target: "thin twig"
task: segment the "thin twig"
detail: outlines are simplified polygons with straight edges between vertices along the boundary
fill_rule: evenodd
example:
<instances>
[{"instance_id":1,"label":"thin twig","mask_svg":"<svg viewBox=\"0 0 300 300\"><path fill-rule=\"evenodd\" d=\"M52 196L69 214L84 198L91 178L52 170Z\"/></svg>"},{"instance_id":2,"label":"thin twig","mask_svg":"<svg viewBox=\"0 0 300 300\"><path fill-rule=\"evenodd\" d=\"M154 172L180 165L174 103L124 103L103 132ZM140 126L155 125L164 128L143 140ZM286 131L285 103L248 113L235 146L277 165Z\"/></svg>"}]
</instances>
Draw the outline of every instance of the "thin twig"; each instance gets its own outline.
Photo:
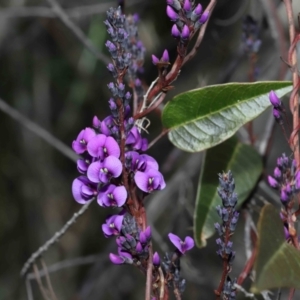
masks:
<instances>
[{"instance_id":1,"label":"thin twig","mask_svg":"<svg viewBox=\"0 0 300 300\"><path fill-rule=\"evenodd\" d=\"M95 199L92 199L81 207L81 209L73 215L71 219L62 227L62 229L55 233L51 239L50 239L35 252L34 252L24 265L20 273L21 276L24 276L27 272L30 267L35 261L40 256L49 249L49 247L55 243L60 238L64 235L69 228L69 227L75 223L79 216L81 216L87 210L89 206Z\"/></svg>"},{"instance_id":2,"label":"thin twig","mask_svg":"<svg viewBox=\"0 0 300 300\"><path fill-rule=\"evenodd\" d=\"M149 300L151 299L152 283L152 270L153 266L152 257L153 255L152 244L150 241L149 248L149 254L147 267L146 282L145 299L145 300Z\"/></svg>"},{"instance_id":3,"label":"thin twig","mask_svg":"<svg viewBox=\"0 0 300 300\"><path fill-rule=\"evenodd\" d=\"M30 280L29 278L26 278L26 284L25 282L26 286L27 296L28 300L34 300L33 296L32 289L31 285ZM30 273L33 275L34 277L34 273Z\"/></svg>"},{"instance_id":4,"label":"thin twig","mask_svg":"<svg viewBox=\"0 0 300 300\"><path fill-rule=\"evenodd\" d=\"M47 284L52 300L57 300L57 297L54 291L50 278L47 268L47 266L42 258L40 259L43 270L45 274Z\"/></svg>"},{"instance_id":5,"label":"thin twig","mask_svg":"<svg viewBox=\"0 0 300 300\"><path fill-rule=\"evenodd\" d=\"M257 300L257 299L253 293L248 293L241 285L235 284L235 288L239 291L243 293L246 298L251 298L249 299Z\"/></svg>"},{"instance_id":6,"label":"thin twig","mask_svg":"<svg viewBox=\"0 0 300 300\"><path fill-rule=\"evenodd\" d=\"M151 141L148 146L148 150L160 139L166 134L170 131L167 129L163 129L160 134Z\"/></svg>"},{"instance_id":7,"label":"thin twig","mask_svg":"<svg viewBox=\"0 0 300 300\"><path fill-rule=\"evenodd\" d=\"M55 148L64 155L70 159L75 162L77 161L78 157L73 151L72 149L67 146L55 137L49 133L49 132L30 120L15 109L8 105L4 100L0 98L0 110L2 111L18 122L24 127L31 131L38 136Z\"/></svg>"},{"instance_id":8,"label":"thin twig","mask_svg":"<svg viewBox=\"0 0 300 300\"><path fill-rule=\"evenodd\" d=\"M44 299L47 300L49 300L49 298L47 294L47 292L44 287L41 280L39 273L39 271L35 263L33 264L33 268L36 280L38 284L40 290Z\"/></svg>"},{"instance_id":9,"label":"thin twig","mask_svg":"<svg viewBox=\"0 0 300 300\"><path fill-rule=\"evenodd\" d=\"M51 6L53 10L55 13L59 18L74 34L78 39L98 60L104 62L102 63L107 64L111 61L110 60L107 56L100 52L97 48L92 42L76 24L72 22L68 16L61 7L56 0L47 0L47 1Z\"/></svg>"}]
</instances>

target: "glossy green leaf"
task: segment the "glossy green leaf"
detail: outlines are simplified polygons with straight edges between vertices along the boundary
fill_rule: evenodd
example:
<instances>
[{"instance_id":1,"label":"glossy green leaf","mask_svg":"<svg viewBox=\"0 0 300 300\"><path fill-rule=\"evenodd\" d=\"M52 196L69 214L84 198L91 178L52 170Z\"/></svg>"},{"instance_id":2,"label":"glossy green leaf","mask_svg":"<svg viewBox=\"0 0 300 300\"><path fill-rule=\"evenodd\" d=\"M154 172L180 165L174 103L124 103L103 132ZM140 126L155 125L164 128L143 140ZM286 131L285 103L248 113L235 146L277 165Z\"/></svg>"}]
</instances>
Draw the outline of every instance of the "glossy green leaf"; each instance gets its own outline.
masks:
<instances>
[{"instance_id":1,"label":"glossy green leaf","mask_svg":"<svg viewBox=\"0 0 300 300\"><path fill-rule=\"evenodd\" d=\"M216 206L221 204L221 200L217 193L218 183L218 173L225 172L231 170L235 179L236 186L235 191L238 195L238 204L243 203L246 199L258 180L262 171L262 161L260 156L251 146L240 143L236 137L232 137L223 143L208 150L204 157L199 180L194 217L194 235L197 246L202 247L206 245L206 240L215 233L214 223L221 221L216 211Z\"/></svg>"},{"instance_id":2,"label":"glossy green leaf","mask_svg":"<svg viewBox=\"0 0 300 300\"><path fill-rule=\"evenodd\" d=\"M300 289L300 251L296 250L292 245L286 243L284 236L283 224L279 216L279 210L275 209L272 205L269 204L263 207L258 224L258 233L257 256L254 268L255 270L256 278L251 292L257 293L263 290L275 288L284 288L282 287Z\"/></svg>"},{"instance_id":3,"label":"glossy green leaf","mask_svg":"<svg viewBox=\"0 0 300 300\"><path fill-rule=\"evenodd\" d=\"M274 90L280 98L292 90L291 82L257 82L255 83L233 83L210 86L186 92L178 95L168 102L163 111L162 117L163 125L171 131L168 134L170 141L177 147L183 150L191 152L198 152L212 147L219 144L233 135L241 126L255 118L271 105L268 96L269 90Z\"/></svg>"}]
</instances>

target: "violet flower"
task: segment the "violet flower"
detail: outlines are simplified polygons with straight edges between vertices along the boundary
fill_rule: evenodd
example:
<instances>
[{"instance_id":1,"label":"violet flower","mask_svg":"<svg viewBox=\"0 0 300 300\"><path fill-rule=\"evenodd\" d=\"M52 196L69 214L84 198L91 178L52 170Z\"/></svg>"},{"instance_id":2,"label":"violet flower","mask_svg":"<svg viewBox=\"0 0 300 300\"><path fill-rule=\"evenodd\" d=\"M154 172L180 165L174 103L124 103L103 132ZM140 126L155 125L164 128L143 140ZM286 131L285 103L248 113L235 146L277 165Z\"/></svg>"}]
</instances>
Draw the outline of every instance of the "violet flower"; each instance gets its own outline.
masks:
<instances>
[{"instance_id":1,"label":"violet flower","mask_svg":"<svg viewBox=\"0 0 300 300\"><path fill-rule=\"evenodd\" d=\"M183 254L187 251L193 248L194 246L194 242L193 238L189 237L190 236L185 237L184 241L183 241L176 235L172 233L169 233L168 236L173 245Z\"/></svg>"},{"instance_id":2,"label":"violet flower","mask_svg":"<svg viewBox=\"0 0 300 300\"><path fill-rule=\"evenodd\" d=\"M102 161L104 162L97 161L92 163L88 168L87 173L87 177L88 177L90 181L97 183L101 182L103 183L107 183L112 178L110 177L116 178L120 176L122 172L122 164L119 159L114 156L109 156Z\"/></svg>"},{"instance_id":3,"label":"violet flower","mask_svg":"<svg viewBox=\"0 0 300 300\"><path fill-rule=\"evenodd\" d=\"M80 176L73 181L72 188L72 193L74 198L78 203L83 204L95 197L97 194L97 186L93 183L89 181L89 179L84 176Z\"/></svg>"},{"instance_id":4,"label":"violet flower","mask_svg":"<svg viewBox=\"0 0 300 300\"><path fill-rule=\"evenodd\" d=\"M96 136L96 135L95 131L91 128L87 128L83 130L82 130L77 137L76 140L73 141L72 146L73 150L78 154L80 154L84 153L87 149L88 142L94 137Z\"/></svg>"},{"instance_id":5,"label":"violet flower","mask_svg":"<svg viewBox=\"0 0 300 300\"><path fill-rule=\"evenodd\" d=\"M122 224L124 217L123 215L113 215L106 218L106 223L102 225L102 230L106 238L114 235L119 235L121 231L122 225Z\"/></svg>"},{"instance_id":6,"label":"violet flower","mask_svg":"<svg viewBox=\"0 0 300 300\"><path fill-rule=\"evenodd\" d=\"M116 207L121 207L125 204L127 197L127 192L124 186L116 186L112 184L109 184L100 190L97 199L99 205L105 207L115 206Z\"/></svg>"},{"instance_id":7,"label":"violet flower","mask_svg":"<svg viewBox=\"0 0 300 300\"><path fill-rule=\"evenodd\" d=\"M150 169L145 172L143 172L137 171L134 177L135 182L138 187L138 188L147 193L149 193L153 191L154 190L160 190L164 189L166 185L163 177L161 173L157 170L153 169Z\"/></svg>"},{"instance_id":8,"label":"violet flower","mask_svg":"<svg viewBox=\"0 0 300 300\"><path fill-rule=\"evenodd\" d=\"M119 158L120 154L120 148L118 144L114 138L103 134L98 134L88 142L87 149L89 154L93 157L98 158L102 160L107 157L109 156L113 156L117 158Z\"/></svg>"}]
</instances>

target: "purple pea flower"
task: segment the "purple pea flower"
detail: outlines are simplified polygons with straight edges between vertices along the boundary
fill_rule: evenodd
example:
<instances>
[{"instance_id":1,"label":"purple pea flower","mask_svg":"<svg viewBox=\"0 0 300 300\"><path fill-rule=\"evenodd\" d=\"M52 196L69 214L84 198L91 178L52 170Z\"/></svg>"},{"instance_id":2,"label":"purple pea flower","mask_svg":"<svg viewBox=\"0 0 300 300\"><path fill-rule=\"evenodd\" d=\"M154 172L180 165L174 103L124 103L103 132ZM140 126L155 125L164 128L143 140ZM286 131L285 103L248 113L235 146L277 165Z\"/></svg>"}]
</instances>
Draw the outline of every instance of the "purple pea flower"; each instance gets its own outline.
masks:
<instances>
[{"instance_id":1,"label":"purple pea flower","mask_svg":"<svg viewBox=\"0 0 300 300\"><path fill-rule=\"evenodd\" d=\"M100 129L101 125L101 122L96 115L95 117L94 115L92 123L94 128L99 129Z\"/></svg>"},{"instance_id":2,"label":"purple pea flower","mask_svg":"<svg viewBox=\"0 0 300 300\"><path fill-rule=\"evenodd\" d=\"M149 193L153 191L154 190L160 190L164 189L166 185L163 177L161 173L157 170L153 169L150 169L145 172L143 172L137 171L134 177L135 182L138 187L143 191L147 193Z\"/></svg>"},{"instance_id":3,"label":"purple pea flower","mask_svg":"<svg viewBox=\"0 0 300 300\"><path fill-rule=\"evenodd\" d=\"M102 161L104 162L101 162L97 161L92 163L89 167L87 171L87 177L88 177L90 181L97 183L101 182L105 183L109 182L110 178L112 177L116 178L120 176L122 172L122 164L119 159L114 156L109 156Z\"/></svg>"},{"instance_id":4,"label":"purple pea flower","mask_svg":"<svg viewBox=\"0 0 300 300\"><path fill-rule=\"evenodd\" d=\"M123 221L124 215L112 215L107 218L105 222L107 222L106 223L102 225L102 230L105 236L105 237L109 237L113 235L119 235L122 227L122 223Z\"/></svg>"},{"instance_id":5,"label":"purple pea flower","mask_svg":"<svg viewBox=\"0 0 300 300\"><path fill-rule=\"evenodd\" d=\"M109 156L113 156L119 158L120 154L120 148L118 144L114 138L103 134L98 134L98 135L91 139L88 144L87 147L88 152L92 157L99 158L102 160L107 157Z\"/></svg>"},{"instance_id":6,"label":"purple pea flower","mask_svg":"<svg viewBox=\"0 0 300 300\"><path fill-rule=\"evenodd\" d=\"M199 3L196 7L193 12L194 12L194 14L198 15L199 17L202 12L202 5Z\"/></svg>"},{"instance_id":7,"label":"purple pea flower","mask_svg":"<svg viewBox=\"0 0 300 300\"><path fill-rule=\"evenodd\" d=\"M73 181L72 188L72 193L75 200L76 201L81 204L85 204L86 202L90 200L97 195L97 186L93 183L88 180L89 179L84 176L80 176Z\"/></svg>"},{"instance_id":8,"label":"purple pea flower","mask_svg":"<svg viewBox=\"0 0 300 300\"><path fill-rule=\"evenodd\" d=\"M177 235L170 233L169 232L168 236L173 245L183 254L187 251L193 248L194 246L194 242L193 238L189 237L190 236L185 237L185 239L183 242Z\"/></svg>"},{"instance_id":9,"label":"purple pea flower","mask_svg":"<svg viewBox=\"0 0 300 300\"><path fill-rule=\"evenodd\" d=\"M175 23L172 27L171 32L172 36L176 38L180 37L180 32L176 24Z\"/></svg>"},{"instance_id":10,"label":"purple pea flower","mask_svg":"<svg viewBox=\"0 0 300 300\"><path fill-rule=\"evenodd\" d=\"M276 179L269 175L268 178L268 182L271 187L276 188L278 187L278 183Z\"/></svg>"},{"instance_id":11,"label":"purple pea flower","mask_svg":"<svg viewBox=\"0 0 300 300\"><path fill-rule=\"evenodd\" d=\"M183 7L186 12L192 11L191 10L191 5L190 0L185 0L184 3Z\"/></svg>"},{"instance_id":12,"label":"purple pea flower","mask_svg":"<svg viewBox=\"0 0 300 300\"><path fill-rule=\"evenodd\" d=\"M115 126L115 124L113 116L109 116L105 118L101 123L101 130L102 134L107 135L105 136L110 136L111 134L111 128Z\"/></svg>"},{"instance_id":13,"label":"purple pea flower","mask_svg":"<svg viewBox=\"0 0 300 300\"><path fill-rule=\"evenodd\" d=\"M164 62L169 62L169 54L167 49L165 49L162 56L161 61Z\"/></svg>"},{"instance_id":14,"label":"purple pea flower","mask_svg":"<svg viewBox=\"0 0 300 300\"><path fill-rule=\"evenodd\" d=\"M184 25L183 30L182 28L182 33L181 35L182 39L186 40L188 39L190 35L190 31L187 25Z\"/></svg>"},{"instance_id":15,"label":"purple pea flower","mask_svg":"<svg viewBox=\"0 0 300 300\"><path fill-rule=\"evenodd\" d=\"M125 153L126 159L127 159L131 161L131 170L135 172L135 171L139 171L144 172L150 169L153 169L158 170L159 168L159 166L156 160L152 157L146 154L144 154L140 155L138 152L134 151L129 151Z\"/></svg>"},{"instance_id":16,"label":"purple pea flower","mask_svg":"<svg viewBox=\"0 0 300 300\"><path fill-rule=\"evenodd\" d=\"M155 252L153 256L153 265L157 267L161 266L160 265L160 258L157 252Z\"/></svg>"},{"instance_id":17,"label":"purple pea flower","mask_svg":"<svg viewBox=\"0 0 300 300\"><path fill-rule=\"evenodd\" d=\"M199 20L200 23L203 24L208 20L209 16L209 12L208 11L204 11L202 15Z\"/></svg>"},{"instance_id":18,"label":"purple pea flower","mask_svg":"<svg viewBox=\"0 0 300 300\"><path fill-rule=\"evenodd\" d=\"M112 253L111 254L110 252L109 257L112 263L117 265L124 264L125 262L125 258L124 258Z\"/></svg>"},{"instance_id":19,"label":"purple pea flower","mask_svg":"<svg viewBox=\"0 0 300 300\"><path fill-rule=\"evenodd\" d=\"M168 4L166 11L167 16L173 21L177 21L178 19L178 15Z\"/></svg>"},{"instance_id":20,"label":"purple pea flower","mask_svg":"<svg viewBox=\"0 0 300 300\"><path fill-rule=\"evenodd\" d=\"M126 139L126 145L130 145L132 146L134 150L139 150L146 151L148 147L148 144L147 139L141 137L141 135L137 127L135 126L133 126L133 127L128 134L127 138Z\"/></svg>"},{"instance_id":21,"label":"purple pea flower","mask_svg":"<svg viewBox=\"0 0 300 300\"><path fill-rule=\"evenodd\" d=\"M96 136L96 135L95 131L91 128L86 128L81 131L77 137L76 140L73 141L72 146L73 150L78 154L80 154L84 153L87 149L87 145L90 140L94 137Z\"/></svg>"},{"instance_id":22,"label":"purple pea flower","mask_svg":"<svg viewBox=\"0 0 300 300\"><path fill-rule=\"evenodd\" d=\"M85 174L91 162L91 159L89 158L84 158L77 160L77 169L81 174Z\"/></svg>"},{"instance_id":23,"label":"purple pea flower","mask_svg":"<svg viewBox=\"0 0 300 300\"><path fill-rule=\"evenodd\" d=\"M160 61L159 58L154 55L152 55L152 63L155 65L157 65L159 62Z\"/></svg>"},{"instance_id":24,"label":"purple pea flower","mask_svg":"<svg viewBox=\"0 0 300 300\"><path fill-rule=\"evenodd\" d=\"M269 94L269 99L272 105L276 108L280 109L282 104L281 103L280 99L278 97L274 91L272 89Z\"/></svg>"},{"instance_id":25,"label":"purple pea flower","mask_svg":"<svg viewBox=\"0 0 300 300\"><path fill-rule=\"evenodd\" d=\"M112 184L110 184L101 189L99 192L97 199L99 205L105 207L115 206L116 207L121 207L125 204L127 197L127 192L124 186L116 186Z\"/></svg>"}]
</instances>

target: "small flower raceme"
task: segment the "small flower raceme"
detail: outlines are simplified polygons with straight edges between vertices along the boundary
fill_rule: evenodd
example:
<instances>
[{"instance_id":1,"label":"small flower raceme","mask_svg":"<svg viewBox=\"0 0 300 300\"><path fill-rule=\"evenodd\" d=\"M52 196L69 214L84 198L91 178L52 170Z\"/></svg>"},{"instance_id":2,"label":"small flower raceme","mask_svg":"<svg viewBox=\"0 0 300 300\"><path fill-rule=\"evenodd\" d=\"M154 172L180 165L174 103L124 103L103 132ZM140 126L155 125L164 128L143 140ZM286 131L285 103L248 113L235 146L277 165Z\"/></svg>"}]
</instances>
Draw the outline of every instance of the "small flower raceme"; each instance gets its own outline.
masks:
<instances>
[{"instance_id":1,"label":"small flower raceme","mask_svg":"<svg viewBox=\"0 0 300 300\"><path fill-rule=\"evenodd\" d=\"M233 244L230 240L230 238L234 232L239 218L239 214L236 210L237 198L237 194L234 192L235 186L234 178L230 170L228 173L219 174L219 181L218 194L222 201L222 207L220 204L216 207L218 214L223 221L220 223L215 223L215 228L218 233L219 237L216 242L219 248L217 252L218 256L227 264L231 266L235 257L235 251L232 250L232 246ZM226 268L229 270L225 270L226 274L227 281L223 283L222 290L223 295L228 299L235 300L236 294L234 284L228 275L230 268Z\"/></svg>"},{"instance_id":2,"label":"small flower raceme","mask_svg":"<svg viewBox=\"0 0 300 300\"><path fill-rule=\"evenodd\" d=\"M269 94L269 99L273 107L273 115L275 119L279 124L283 124L282 113L284 112L284 108L282 103L281 101L273 90L271 90Z\"/></svg>"},{"instance_id":3,"label":"small flower raceme","mask_svg":"<svg viewBox=\"0 0 300 300\"><path fill-rule=\"evenodd\" d=\"M190 39L193 35L208 19L209 15L209 11L204 11L201 4L194 5L194 1L186 0L181 1L179 0L167 0L167 4L166 13L170 20L175 23L172 28L171 31L172 36L177 39L183 44L187 44Z\"/></svg>"},{"instance_id":4,"label":"small flower raceme","mask_svg":"<svg viewBox=\"0 0 300 300\"><path fill-rule=\"evenodd\" d=\"M280 194L280 199L283 205L286 206L300 190L300 174L299 170L296 170L296 161L287 157L283 152L282 156L277 159L277 165L274 170L273 176L269 175L268 178L268 182L271 187L278 190Z\"/></svg>"},{"instance_id":5,"label":"small flower raceme","mask_svg":"<svg viewBox=\"0 0 300 300\"><path fill-rule=\"evenodd\" d=\"M242 28L243 32L242 37L243 49L246 54L250 55L259 51L261 45L261 41L259 38L259 27L257 23L252 17L248 15L244 19Z\"/></svg>"}]
</instances>

